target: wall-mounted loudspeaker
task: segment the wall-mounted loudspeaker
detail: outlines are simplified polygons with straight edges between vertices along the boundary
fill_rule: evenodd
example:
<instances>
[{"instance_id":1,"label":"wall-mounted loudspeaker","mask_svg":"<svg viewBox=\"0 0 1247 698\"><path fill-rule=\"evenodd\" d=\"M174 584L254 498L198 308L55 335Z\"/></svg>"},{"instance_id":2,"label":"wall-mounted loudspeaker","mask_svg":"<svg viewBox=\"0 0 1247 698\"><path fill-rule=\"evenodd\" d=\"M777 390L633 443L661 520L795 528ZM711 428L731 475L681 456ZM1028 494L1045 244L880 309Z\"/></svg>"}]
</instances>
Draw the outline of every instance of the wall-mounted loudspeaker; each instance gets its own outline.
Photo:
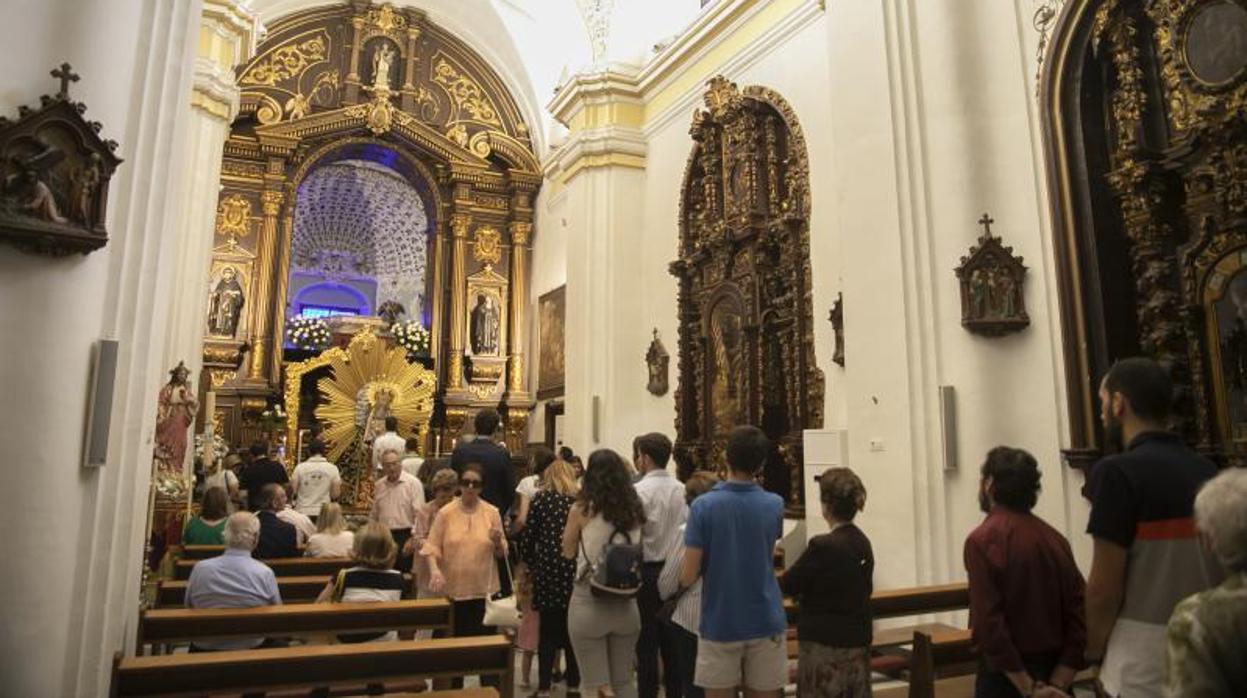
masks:
<instances>
[{"instance_id":1,"label":"wall-mounted loudspeaker","mask_svg":"<svg viewBox=\"0 0 1247 698\"><path fill-rule=\"evenodd\" d=\"M957 430L955 395L954 386L946 385L938 388L943 466L947 471L958 467Z\"/></svg>"},{"instance_id":2,"label":"wall-mounted loudspeaker","mask_svg":"<svg viewBox=\"0 0 1247 698\"><path fill-rule=\"evenodd\" d=\"M91 378L88 400L88 406L83 465L87 467L98 467L106 464L111 423L112 407L118 356L118 342L114 340L99 340L93 350Z\"/></svg>"}]
</instances>

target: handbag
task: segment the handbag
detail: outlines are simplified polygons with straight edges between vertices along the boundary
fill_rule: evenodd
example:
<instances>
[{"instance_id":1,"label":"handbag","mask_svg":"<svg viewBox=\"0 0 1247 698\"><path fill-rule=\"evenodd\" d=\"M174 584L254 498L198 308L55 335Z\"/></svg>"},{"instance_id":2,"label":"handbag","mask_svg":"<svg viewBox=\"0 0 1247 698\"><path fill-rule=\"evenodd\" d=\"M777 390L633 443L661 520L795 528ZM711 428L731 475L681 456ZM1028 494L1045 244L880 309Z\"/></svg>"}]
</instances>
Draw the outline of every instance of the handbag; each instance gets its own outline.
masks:
<instances>
[{"instance_id":1,"label":"handbag","mask_svg":"<svg viewBox=\"0 0 1247 698\"><path fill-rule=\"evenodd\" d=\"M483 625L501 628L519 628L522 613L518 610L517 599L514 593L514 577L508 555L505 559L507 571L512 582L513 594L495 599L487 596L485 600L485 609L483 621Z\"/></svg>"}]
</instances>

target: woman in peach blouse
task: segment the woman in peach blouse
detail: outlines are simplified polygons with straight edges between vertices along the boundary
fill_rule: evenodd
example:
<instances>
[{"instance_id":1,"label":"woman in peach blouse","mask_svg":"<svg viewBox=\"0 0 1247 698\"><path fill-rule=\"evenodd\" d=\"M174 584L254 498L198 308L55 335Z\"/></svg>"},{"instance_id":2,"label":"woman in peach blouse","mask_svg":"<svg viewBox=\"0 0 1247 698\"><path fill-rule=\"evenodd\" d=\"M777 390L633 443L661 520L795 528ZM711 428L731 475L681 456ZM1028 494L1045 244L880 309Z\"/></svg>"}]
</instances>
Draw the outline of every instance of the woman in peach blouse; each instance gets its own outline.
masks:
<instances>
[{"instance_id":1,"label":"woman in peach blouse","mask_svg":"<svg viewBox=\"0 0 1247 698\"><path fill-rule=\"evenodd\" d=\"M441 507L420 553L427 559L429 568L429 590L434 593L442 593L453 602L453 630L456 637L495 634L495 628L483 625L486 598L500 590L496 559L507 555L507 546L499 510L479 497L484 480L480 464L470 463L465 465L459 477L460 497ZM482 686L498 686L497 677L481 677ZM462 678L457 678L454 688L462 688Z\"/></svg>"}]
</instances>

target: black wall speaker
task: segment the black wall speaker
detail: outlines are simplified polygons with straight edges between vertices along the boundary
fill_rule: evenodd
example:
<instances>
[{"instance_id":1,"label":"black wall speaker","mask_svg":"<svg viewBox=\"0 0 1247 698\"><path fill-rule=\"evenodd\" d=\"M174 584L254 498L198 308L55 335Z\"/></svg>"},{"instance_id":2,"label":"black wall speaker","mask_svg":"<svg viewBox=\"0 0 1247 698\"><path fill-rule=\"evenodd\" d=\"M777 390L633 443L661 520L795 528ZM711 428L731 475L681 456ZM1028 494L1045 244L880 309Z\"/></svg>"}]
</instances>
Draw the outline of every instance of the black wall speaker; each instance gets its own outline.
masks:
<instances>
[{"instance_id":1,"label":"black wall speaker","mask_svg":"<svg viewBox=\"0 0 1247 698\"><path fill-rule=\"evenodd\" d=\"M112 413L111 409L114 391L118 356L118 342L114 340L99 340L94 346L90 387L83 463L85 467L97 467L106 465Z\"/></svg>"}]
</instances>

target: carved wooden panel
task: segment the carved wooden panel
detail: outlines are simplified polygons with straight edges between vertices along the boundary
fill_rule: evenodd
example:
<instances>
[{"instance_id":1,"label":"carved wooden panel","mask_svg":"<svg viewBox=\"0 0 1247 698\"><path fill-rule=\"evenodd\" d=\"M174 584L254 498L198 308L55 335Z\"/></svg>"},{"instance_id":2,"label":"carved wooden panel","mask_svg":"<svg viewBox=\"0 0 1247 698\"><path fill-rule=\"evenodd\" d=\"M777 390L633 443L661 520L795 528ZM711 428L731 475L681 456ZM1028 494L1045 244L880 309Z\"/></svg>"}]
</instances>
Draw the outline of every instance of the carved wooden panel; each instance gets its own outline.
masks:
<instances>
[{"instance_id":1,"label":"carved wooden panel","mask_svg":"<svg viewBox=\"0 0 1247 698\"><path fill-rule=\"evenodd\" d=\"M807 150L795 114L783 99L768 89L752 86L741 90L721 76L710 81L705 97L706 109L695 114L691 134L695 144L686 168L680 215L680 257L670 265L679 282L680 322L676 427L678 456L698 468L717 469L725 465L723 451L728 433L736 425L753 424L763 429L777 446L765 472L766 486L784 496L792 513L802 510L802 429L822 427L823 376L814 359L809 261L809 190Z\"/></svg>"},{"instance_id":2,"label":"carved wooden panel","mask_svg":"<svg viewBox=\"0 0 1247 698\"><path fill-rule=\"evenodd\" d=\"M1231 268L1247 244L1247 9L1242 0L1157 0L1143 4L1118 0L1072 0L1053 36L1054 54L1042 84L1058 244L1057 251L1072 421L1071 460L1085 465L1101 451L1094 386L1113 360L1132 354L1150 355L1170 368L1178 391L1176 427L1207 453L1241 462L1247 452L1247 440L1234 435L1244 396L1236 391L1236 334L1230 309L1237 277Z\"/></svg>"}]
</instances>

